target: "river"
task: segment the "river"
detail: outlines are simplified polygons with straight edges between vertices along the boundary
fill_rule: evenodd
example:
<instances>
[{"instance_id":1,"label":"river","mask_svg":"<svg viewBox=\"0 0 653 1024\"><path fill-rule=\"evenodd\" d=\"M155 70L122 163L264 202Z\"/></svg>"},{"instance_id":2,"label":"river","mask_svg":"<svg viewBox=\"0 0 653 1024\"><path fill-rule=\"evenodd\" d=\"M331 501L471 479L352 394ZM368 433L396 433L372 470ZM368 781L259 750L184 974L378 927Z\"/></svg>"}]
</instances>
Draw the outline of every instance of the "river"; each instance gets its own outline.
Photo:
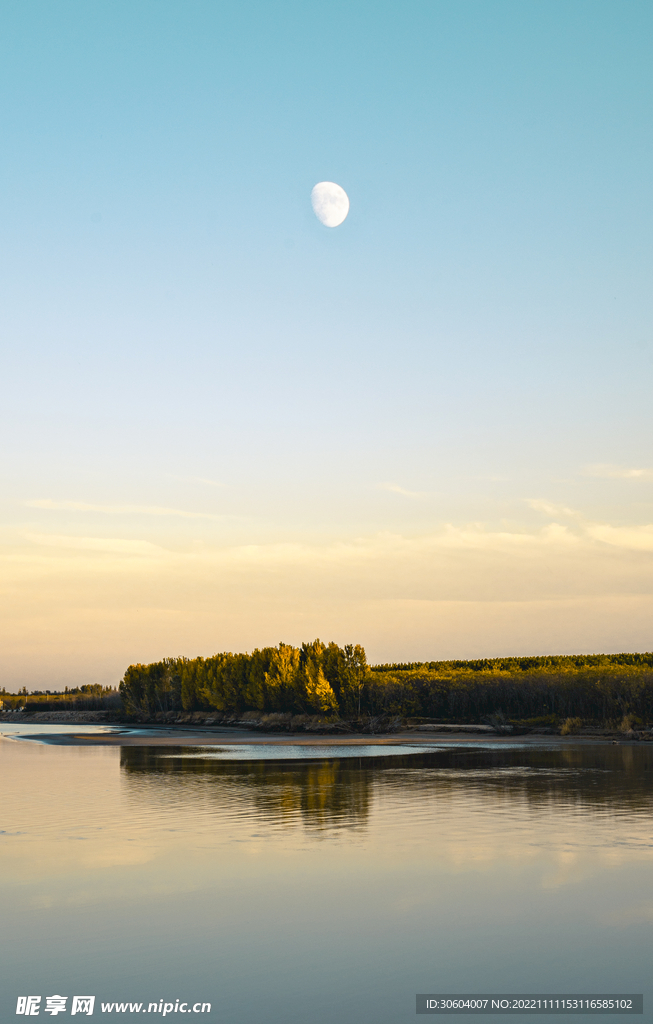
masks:
<instances>
[{"instance_id":1,"label":"river","mask_svg":"<svg viewBox=\"0 0 653 1024\"><path fill-rule=\"evenodd\" d=\"M559 744L535 746L450 743L437 747L280 748L248 747L69 746L14 737L0 739L2 810L0 833L3 936L1 1020L14 1020L18 997L40 993L42 1018L49 995L67 996L66 1017L74 995L96 995L95 1016L104 1002L211 1005L201 1019L278 1024L407 1024L415 1019L415 993L642 993L649 1010L653 913L653 747L646 745ZM130 1011L117 1013L118 1019L140 1019Z\"/></svg>"}]
</instances>

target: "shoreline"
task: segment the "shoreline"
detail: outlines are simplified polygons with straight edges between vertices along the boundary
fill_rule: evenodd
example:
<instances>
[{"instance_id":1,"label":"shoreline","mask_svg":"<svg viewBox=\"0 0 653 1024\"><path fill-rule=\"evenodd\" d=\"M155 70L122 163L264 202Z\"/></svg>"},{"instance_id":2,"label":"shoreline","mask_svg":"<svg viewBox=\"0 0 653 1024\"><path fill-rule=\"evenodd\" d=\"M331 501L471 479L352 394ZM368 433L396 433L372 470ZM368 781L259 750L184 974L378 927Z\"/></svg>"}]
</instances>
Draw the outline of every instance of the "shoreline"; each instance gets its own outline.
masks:
<instances>
[{"instance_id":1,"label":"shoreline","mask_svg":"<svg viewBox=\"0 0 653 1024\"><path fill-rule=\"evenodd\" d=\"M521 735L473 732L468 729L421 732L413 729L381 734L352 733L347 735L329 735L312 733L267 733L236 727L174 727L162 725L133 725L124 723L0 722L0 740L29 740L50 745L73 746L93 746L166 747L170 746L201 747L230 745L338 747L402 745L409 749L414 746L453 747L501 746L512 745L535 747L566 747L576 745L621 745L634 746L653 741L653 736L642 739L613 735L567 735L530 733ZM24 733L3 731L3 725L40 725L44 731ZM79 725L79 730L58 732L58 725ZM84 725L92 727L86 732Z\"/></svg>"}]
</instances>

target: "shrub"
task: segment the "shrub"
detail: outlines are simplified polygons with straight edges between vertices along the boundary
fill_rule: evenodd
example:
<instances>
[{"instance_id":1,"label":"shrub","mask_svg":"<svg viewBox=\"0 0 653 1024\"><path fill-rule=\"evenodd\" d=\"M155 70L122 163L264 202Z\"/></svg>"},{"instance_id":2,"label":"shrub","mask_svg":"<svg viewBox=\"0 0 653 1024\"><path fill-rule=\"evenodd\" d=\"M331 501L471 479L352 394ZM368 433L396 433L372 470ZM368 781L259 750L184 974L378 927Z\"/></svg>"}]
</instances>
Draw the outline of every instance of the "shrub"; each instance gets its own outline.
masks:
<instances>
[{"instance_id":1,"label":"shrub","mask_svg":"<svg viewBox=\"0 0 653 1024\"><path fill-rule=\"evenodd\" d=\"M582 719L575 717L577 718L567 718L561 728L561 735L568 735L577 734L582 726Z\"/></svg>"}]
</instances>

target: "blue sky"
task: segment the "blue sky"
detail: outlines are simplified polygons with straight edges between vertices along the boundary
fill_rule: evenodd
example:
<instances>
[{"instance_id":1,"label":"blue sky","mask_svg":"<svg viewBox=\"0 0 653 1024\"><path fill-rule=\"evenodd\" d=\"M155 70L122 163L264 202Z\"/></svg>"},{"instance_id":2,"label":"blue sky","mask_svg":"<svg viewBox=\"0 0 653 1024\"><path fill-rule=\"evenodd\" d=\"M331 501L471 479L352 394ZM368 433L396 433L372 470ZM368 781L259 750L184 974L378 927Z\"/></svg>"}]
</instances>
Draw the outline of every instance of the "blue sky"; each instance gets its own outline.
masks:
<instances>
[{"instance_id":1,"label":"blue sky","mask_svg":"<svg viewBox=\"0 0 653 1024\"><path fill-rule=\"evenodd\" d=\"M649 3L461 2L383 4L66 2L5 3L0 19L0 321L3 385L0 526L6 654L0 664L3 685L40 685L44 671L56 681L117 680L128 662L320 637L365 643L372 660L651 647L653 521L650 386L653 334L651 310L653 14ZM337 181L350 195L351 214L339 229L323 228L311 213L310 190L320 179Z\"/></svg>"}]
</instances>

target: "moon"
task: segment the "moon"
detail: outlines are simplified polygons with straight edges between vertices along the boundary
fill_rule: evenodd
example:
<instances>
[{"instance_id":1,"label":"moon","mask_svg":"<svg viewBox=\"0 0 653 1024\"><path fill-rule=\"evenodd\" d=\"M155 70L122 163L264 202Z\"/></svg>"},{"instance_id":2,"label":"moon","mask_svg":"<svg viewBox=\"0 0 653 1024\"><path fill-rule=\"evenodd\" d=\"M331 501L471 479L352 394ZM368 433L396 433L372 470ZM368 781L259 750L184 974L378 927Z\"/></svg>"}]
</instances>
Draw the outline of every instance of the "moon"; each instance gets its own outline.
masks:
<instances>
[{"instance_id":1,"label":"moon","mask_svg":"<svg viewBox=\"0 0 653 1024\"><path fill-rule=\"evenodd\" d=\"M311 194L311 200L313 211L320 222L324 225L331 228L336 227L343 223L349 212L349 199L343 188L334 182L325 181L317 184L313 187Z\"/></svg>"}]
</instances>

